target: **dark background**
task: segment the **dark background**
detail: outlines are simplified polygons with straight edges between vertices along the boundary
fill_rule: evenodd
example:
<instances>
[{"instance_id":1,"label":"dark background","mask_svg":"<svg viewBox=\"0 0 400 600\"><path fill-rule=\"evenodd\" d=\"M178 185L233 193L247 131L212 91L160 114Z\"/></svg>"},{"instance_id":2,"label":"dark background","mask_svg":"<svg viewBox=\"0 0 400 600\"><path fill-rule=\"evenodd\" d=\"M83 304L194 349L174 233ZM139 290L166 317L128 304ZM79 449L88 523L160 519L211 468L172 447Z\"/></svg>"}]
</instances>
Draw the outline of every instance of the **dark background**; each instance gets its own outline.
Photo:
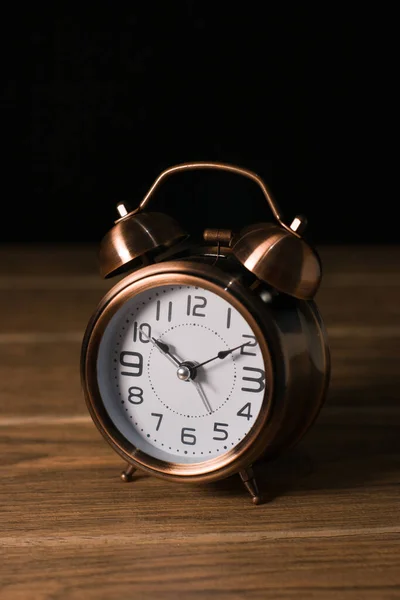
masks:
<instances>
[{"instance_id":1,"label":"dark background","mask_svg":"<svg viewBox=\"0 0 400 600\"><path fill-rule=\"evenodd\" d=\"M239 164L257 171L270 186L289 222L297 212L308 215L310 240L317 243L392 243L398 241L394 218L396 190L388 185L392 170L393 93L397 76L392 70L391 34L388 28L393 16L372 6L369 12L334 6L282 6L281 13L268 3L202 3L190 1L134 3L128 8L109 4L83 5L60 12L18 8L2 18L3 86L1 100L3 167L1 242L97 242L116 219L115 202L126 201L135 208L159 172L172 164L192 160L215 160ZM176 176L165 185L152 207L172 213L196 234L207 226L235 227L271 217L265 202L255 185L232 175L199 173Z\"/></svg>"}]
</instances>

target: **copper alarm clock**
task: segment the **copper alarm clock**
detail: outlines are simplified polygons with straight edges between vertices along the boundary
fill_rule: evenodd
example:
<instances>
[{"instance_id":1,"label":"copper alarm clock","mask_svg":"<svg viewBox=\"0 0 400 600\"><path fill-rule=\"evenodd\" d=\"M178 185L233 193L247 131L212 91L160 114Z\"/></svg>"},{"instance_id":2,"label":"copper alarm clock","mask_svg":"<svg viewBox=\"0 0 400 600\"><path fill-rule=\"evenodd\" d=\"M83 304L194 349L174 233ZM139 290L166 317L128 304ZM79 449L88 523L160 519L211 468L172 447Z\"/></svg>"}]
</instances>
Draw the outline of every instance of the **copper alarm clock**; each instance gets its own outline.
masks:
<instances>
[{"instance_id":1,"label":"copper alarm clock","mask_svg":"<svg viewBox=\"0 0 400 600\"><path fill-rule=\"evenodd\" d=\"M121 479L129 482L137 469L176 482L209 482L239 473L255 504L262 502L252 467L257 460L272 458L296 443L313 423L324 401L329 380L330 362L325 328L313 299L321 280L321 266L318 254L303 240L304 218L296 217L290 226L283 222L279 208L262 179L252 171L228 164L196 162L174 166L161 173L137 208L129 212L124 205L117 205L120 217L101 242L100 263L102 277L125 274L101 301L89 323L83 341L81 360L82 383L88 409L95 424L111 446L127 463ZM222 170L249 178L260 187L276 221L253 224L237 232L206 229L201 243L191 243L187 233L170 215L146 210L157 187L170 175L194 169Z\"/></svg>"}]
</instances>

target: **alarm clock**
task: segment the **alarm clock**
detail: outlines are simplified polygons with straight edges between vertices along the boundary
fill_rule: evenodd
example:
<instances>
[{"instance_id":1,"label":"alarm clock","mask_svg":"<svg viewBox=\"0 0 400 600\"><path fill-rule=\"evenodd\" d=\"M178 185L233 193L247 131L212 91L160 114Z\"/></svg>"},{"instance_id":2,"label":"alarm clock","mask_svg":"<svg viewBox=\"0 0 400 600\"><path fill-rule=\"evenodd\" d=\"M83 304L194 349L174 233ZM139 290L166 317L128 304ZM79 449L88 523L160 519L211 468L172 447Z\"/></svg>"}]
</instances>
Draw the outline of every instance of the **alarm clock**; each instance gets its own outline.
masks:
<instances>
[{"instance_id":1,"label":"alarm clock","mask_svg":"<svg viewBox=\"0 0 400 600\"><path fill-rule=\"evenodd\" d=\"M284 222L279 208L263 180L256 173L238 166L208 161L175 165L161 173L137 208L129 211L123 203L117 206L119 217L101 242L99 257L101 275L106 278L119 275L118 282L102 299L89 322L84 336L81 357L81 379L88 410L95 424L108 443L127 463L121 475L123 482L131 481L136 470L169 480L183 482L212 482L238 473L256 505L263 502L252 467L257 461L272 459L298 442L315 420L326 396L330 370L329 350L324 325L313 298L321 281L321 264L317 252L302 239L306 221L304 217L295 217L290 226ZM205 229L202 241L191 241L187 232L168 214L148 211L149 203L160 184L171 175L197 169L211 169L247 177L260 187L275 221L251 224L238 231L223 229Z\"/></svg>"}]
</instances>

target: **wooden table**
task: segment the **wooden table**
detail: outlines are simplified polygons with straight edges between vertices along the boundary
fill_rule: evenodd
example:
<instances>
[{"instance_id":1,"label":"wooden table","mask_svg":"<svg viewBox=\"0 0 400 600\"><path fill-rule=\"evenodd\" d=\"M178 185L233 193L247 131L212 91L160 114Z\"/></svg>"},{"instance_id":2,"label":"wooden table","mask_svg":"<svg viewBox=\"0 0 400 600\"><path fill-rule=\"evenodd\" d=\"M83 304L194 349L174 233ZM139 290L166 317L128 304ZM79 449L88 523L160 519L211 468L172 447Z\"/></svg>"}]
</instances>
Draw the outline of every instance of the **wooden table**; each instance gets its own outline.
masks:
<instances>
[{"instance_id":1,"label":"wooden table","mask_svg":"<svg viewBox=\"0 0 400 600\"><path fill-rule=\"evenodd\" d=\"M269 504L254 507L237 477L207 487L176 484L143 475L127 486L118 479L122 463L103 440L88 416L79 383L80 340L90 314L109 284L97 276L95 248L90 247L0 248L0 449L1 453L0 524L0 599L16 599L191 598L376 599L400 598L400 247L320 247L326 273L317 300L330 334L333 368L329 399L313 429L295 449L272 464L257 467L262 486L274 497Z\"/></svg>"}]
</instances>

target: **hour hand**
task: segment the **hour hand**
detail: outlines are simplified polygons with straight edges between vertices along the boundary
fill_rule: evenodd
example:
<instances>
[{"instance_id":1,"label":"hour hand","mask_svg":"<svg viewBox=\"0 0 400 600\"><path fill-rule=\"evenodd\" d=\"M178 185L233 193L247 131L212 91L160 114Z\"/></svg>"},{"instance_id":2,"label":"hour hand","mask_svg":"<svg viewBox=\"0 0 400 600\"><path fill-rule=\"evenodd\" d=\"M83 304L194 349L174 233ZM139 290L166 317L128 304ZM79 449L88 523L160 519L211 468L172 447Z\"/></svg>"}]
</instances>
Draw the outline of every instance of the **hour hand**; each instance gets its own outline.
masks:
<instances>
[{"instance_id":1,"label":"hour hand","mask_svg":"<svg viewBox=\"0 0 400 600\"><path fill-rule=\"evenodd\" d=\"M178 360L175 356L171 354L169 346L163 342L160 341L155 339L156 338L151 338L152 343L172 362L177 366L181 366L180 365L182 361Z\"/></svg>"},{"instance_id":2,"label":"hour hand","mask_svg":"<svg viewBox=\"0 0 400 600\"><path fill-rule=\"evenodd\" d=\"M155 339L154 337L150 338L149 336L149 340L160 349L163 353L168 354L170 354L170 351L169 346L165 343Z\"/></svg>"},{"instance_id":3,"label":"hour hand","mask_svg":"<svg viewBox=\"0 0 400 600\"><path fill-rule=\"evenodd\" d=\"M142 330L141 333L162 353L174 364L178 366L182 363L177 358L170 353L170 349L168 345L165 343L156 339L155 338L148 335Z\"/></svg>"}]
</instances>

